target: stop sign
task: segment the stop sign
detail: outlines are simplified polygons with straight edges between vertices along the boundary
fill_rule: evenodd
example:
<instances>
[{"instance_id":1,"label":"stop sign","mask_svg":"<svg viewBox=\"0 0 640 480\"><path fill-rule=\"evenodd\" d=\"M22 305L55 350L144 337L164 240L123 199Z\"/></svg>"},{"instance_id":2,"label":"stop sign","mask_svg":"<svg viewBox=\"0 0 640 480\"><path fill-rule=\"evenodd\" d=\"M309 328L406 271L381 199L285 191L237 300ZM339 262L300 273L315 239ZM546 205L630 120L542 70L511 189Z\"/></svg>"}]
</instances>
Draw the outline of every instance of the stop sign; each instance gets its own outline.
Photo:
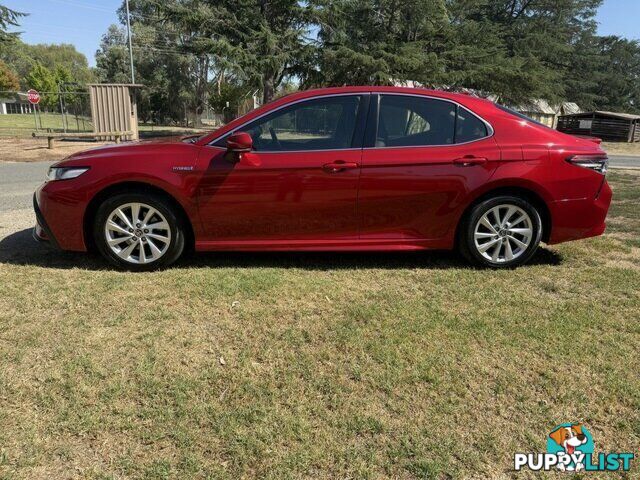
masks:
<instances>
[{"instance_id":1,"label":"stop sign","mask_svg":"<svg viewBox=\"0 0 640 480\"><path fill-rule=\"evenodd\" d=\"M40 101L40 93L33 89L29 89L27 93L29 102L35 105L39 103Z\"/></svg>"}]
</instances>

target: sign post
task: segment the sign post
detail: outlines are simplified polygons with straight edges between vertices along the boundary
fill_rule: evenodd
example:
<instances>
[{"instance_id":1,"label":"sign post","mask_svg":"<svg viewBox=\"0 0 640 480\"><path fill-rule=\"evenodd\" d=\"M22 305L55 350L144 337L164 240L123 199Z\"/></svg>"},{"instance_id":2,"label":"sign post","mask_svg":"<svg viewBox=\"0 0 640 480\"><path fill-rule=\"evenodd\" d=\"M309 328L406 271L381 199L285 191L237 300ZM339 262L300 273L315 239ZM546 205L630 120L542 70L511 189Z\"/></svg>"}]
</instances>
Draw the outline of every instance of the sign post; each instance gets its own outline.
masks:
<instances>
[{"instance_id":1,"label":"sign post","mask_svg":"<svg viewBox=\"0 0 640 480\"><path fill-rule=\"evenodd\" d=\"M27 93L28 100L32 106L34 117L35 129L38 130L37 112L36 111L41 98L39 92L33 89L29 89Z\"/></svg>"}]
</instances>

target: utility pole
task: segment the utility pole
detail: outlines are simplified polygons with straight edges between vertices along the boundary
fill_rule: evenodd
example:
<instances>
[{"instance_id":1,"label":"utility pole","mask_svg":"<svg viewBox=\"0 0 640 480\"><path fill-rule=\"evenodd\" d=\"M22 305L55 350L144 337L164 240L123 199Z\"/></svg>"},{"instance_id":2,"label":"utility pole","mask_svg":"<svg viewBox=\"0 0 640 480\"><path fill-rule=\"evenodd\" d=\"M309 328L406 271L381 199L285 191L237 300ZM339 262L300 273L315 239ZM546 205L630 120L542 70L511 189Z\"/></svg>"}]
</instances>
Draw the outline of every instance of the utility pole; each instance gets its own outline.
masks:
<instances>
[{"instance_id":1,"label":"utility pole","mask_svg":"<svg viewBox=\"0 0 640 480\"><path fill-rule=\"evenodd\" d=\"M131 79L132 84L135 84L135 78L133 58L132 45L132 39L130 21L129 0L125 0L126 8L126 14L127 30L129 49L130 57Z\"/></svg>"}]
</instances>

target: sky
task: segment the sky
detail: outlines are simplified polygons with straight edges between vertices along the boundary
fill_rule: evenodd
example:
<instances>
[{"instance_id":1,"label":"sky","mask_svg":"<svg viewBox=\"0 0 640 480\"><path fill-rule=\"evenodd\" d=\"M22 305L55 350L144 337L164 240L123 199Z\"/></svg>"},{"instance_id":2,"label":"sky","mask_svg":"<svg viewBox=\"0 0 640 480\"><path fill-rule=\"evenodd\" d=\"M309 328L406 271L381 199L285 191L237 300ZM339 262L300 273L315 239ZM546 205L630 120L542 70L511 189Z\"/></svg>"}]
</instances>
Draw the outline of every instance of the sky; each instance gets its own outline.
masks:
<instances>
[{"instance_id":1,"label":"sky","mask_svg":"<svg viewBox=\"0 0 640 480\"><path fill-rule=\"evenodd\" d=\"M100 40L110 24L119 22L116 13L123 0L0 0L6 7L30 14L22 19L19 31L23 32L20 38L27 43L73 43L79 51L85 54L91 66L95 66L95 53L99 46ZM599 35L618 35L633 39L640 39L640 0L606 0L598 13Z\"/></svg>"}]
</instances>

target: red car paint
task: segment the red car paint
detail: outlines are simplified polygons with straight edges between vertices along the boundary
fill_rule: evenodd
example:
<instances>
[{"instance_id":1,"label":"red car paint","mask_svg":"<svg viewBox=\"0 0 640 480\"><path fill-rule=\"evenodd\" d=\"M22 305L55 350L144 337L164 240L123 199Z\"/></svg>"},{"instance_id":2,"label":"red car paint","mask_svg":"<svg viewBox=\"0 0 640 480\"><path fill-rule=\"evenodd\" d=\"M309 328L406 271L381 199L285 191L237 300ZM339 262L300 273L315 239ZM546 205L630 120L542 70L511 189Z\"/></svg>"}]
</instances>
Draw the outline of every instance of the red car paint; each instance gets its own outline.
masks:
<instances>
[{"instance_id":1,"label":"red car paint","mask_svg":"<svg viewBox=\"0 0 640 480\"><path fill-rule=\"evenodd\" d=\"M148 185L167 193L181 206L191 224L197 250L408 250L453 248L458 222L474 200L492 191L509 187L537 198L547 210L546 241L551 244L602 234L612 194L602 174L566 162L571 155L605 155L599 145L590 140L573 137L511 115L490 102L472 96L425 90L390 87L349 87L304 91L276 100L191 143L180 139L133 143L99 148L76 154L55 166L90 166L90 170L75 179L47 182L36 190L35 201L53 242L64 250L85 251L91 243L88 237L95 204L112 188L125 183L136 190ZM457 103L487 122L493 130L488 137L468 143L439 146L395 147L378 148L365 141L364 148L297 152L245 152L238 164L225 159L225 149L210 144L255 118L286 105L318 97L349 94L425 96ZM41 227L36 235L46 238Z\"/></svg>"}]
</instances>

